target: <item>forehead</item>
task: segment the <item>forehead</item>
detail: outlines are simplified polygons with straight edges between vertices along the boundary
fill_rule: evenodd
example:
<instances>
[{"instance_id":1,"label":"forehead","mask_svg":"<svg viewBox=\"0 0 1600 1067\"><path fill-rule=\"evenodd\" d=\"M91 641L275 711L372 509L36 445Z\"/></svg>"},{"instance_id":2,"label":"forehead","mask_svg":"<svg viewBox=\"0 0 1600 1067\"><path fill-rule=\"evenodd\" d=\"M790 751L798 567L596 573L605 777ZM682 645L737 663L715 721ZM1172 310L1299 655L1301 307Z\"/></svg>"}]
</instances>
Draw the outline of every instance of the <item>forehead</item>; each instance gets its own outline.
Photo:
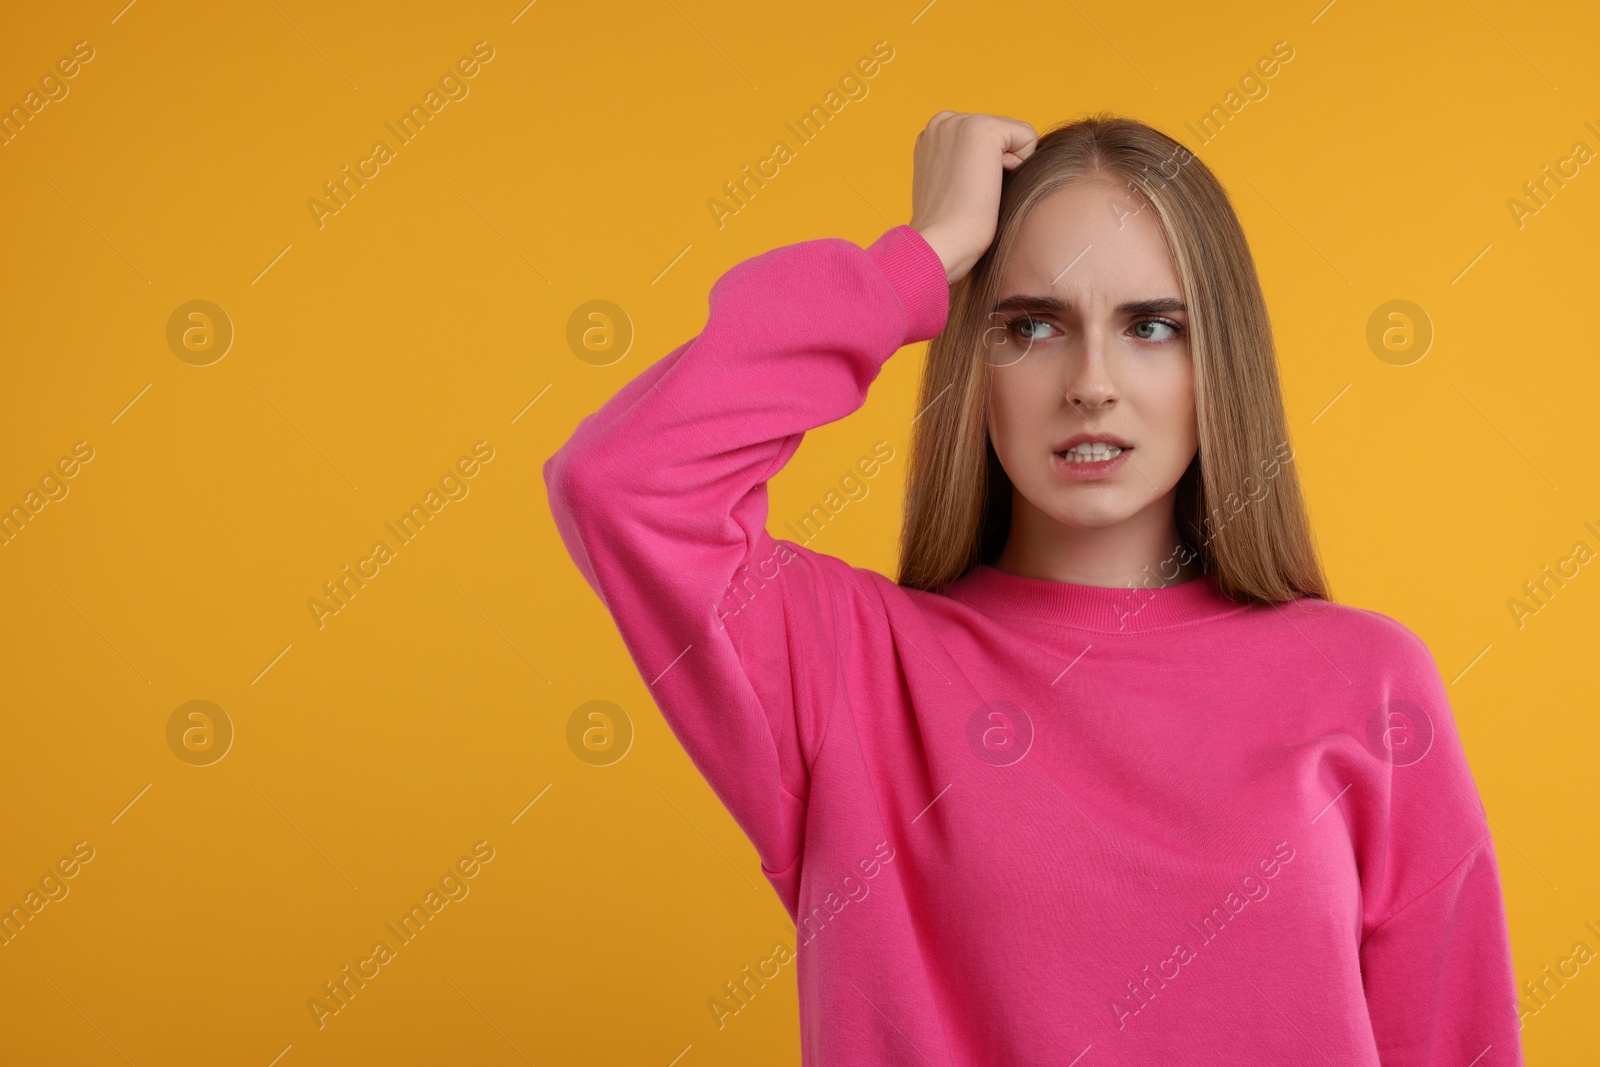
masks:
<instances>
[{"instance_id":1,"label":"forehead","mask_svg":"<svg viewBox=\"0 0 1600 1067\"><path fill-rule=\"evenodd\" d=\"M1096 293L1108 300L1170 296L1182 298L1181 287L1154 209L1135 192L1112 179L1085 179L1057 188L1040 199L1024 219L1001 280L1001 297L1022 293L1077 294L1081 299Z\"/></svg>"}]
</instances>

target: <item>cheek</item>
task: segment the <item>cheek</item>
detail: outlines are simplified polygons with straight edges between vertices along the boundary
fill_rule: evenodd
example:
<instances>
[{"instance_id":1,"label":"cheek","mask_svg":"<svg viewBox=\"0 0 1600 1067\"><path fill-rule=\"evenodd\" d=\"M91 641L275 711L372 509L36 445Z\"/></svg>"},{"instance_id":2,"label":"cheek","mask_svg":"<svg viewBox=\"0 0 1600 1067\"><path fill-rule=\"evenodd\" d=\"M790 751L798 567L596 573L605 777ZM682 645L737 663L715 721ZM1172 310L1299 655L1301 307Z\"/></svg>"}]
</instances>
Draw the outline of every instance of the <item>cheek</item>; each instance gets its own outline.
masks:
<instances>
[{"instance_id":1,"label":"cheek","mask_svg":"<svg viewBox=\"0 0 1600 1067\"><path fill-rule=\"evenodd\" d=\"M1032 440L1038 420L1031 410L1037 403L1030 404L1030 398L1037 395L1037 383L1030 383L1024 375L1012 368L990 369L989 394L987 404L988 423L991 441L1003 464L1010 468L1014 459L1023 455L1033 448Z\"/></svg>"},{"instance_id":2,"label":"cheek","mask_svg":"<svg viewBox=\"0 0 1600 1067\"><path fill-rule=\"evenodd\" d=\"M1175 363L1150 382L1150 392L1152 425L1158 429L1164 445L1175 454L1181 453L1185 463L1197 444L1197 420L1192 367L1185 355L1180 363Z\"/></svg>"}]
</instances>

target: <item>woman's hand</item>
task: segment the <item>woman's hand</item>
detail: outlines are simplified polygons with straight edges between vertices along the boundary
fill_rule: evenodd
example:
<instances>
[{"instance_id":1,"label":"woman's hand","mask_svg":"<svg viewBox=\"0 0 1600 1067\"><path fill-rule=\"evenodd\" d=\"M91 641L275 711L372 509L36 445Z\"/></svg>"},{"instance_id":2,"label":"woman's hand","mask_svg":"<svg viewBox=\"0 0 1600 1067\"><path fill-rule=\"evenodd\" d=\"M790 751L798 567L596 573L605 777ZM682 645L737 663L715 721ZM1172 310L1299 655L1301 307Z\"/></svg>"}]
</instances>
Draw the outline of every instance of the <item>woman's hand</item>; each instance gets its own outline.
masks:
<instances>
[{"instance_id":1,"label":"woman's hand","mask_svg":"<svg viewBox=\"0 0 1600 1067\"><path fill-rule=\"evenodd\" d=\"M967 274L990 245L996 235L1003 171L1013 169L1035 151L1038 134L1028 123L993 115L945 110L934 115L917 138L914 150L912 225L939 255L951 284Z\"/></svg>"}]
</instances>

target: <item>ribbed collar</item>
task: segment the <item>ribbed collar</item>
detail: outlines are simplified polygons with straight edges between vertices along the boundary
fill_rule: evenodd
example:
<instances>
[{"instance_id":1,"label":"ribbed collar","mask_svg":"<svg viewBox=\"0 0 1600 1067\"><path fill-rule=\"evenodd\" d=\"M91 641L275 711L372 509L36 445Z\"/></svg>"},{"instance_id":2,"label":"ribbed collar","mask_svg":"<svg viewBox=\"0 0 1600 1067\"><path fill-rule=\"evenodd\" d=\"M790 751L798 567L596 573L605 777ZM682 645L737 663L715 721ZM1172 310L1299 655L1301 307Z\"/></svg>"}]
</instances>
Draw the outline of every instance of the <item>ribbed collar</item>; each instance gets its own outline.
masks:
<instances>
[{"instance_id":1,"label":"ribbed collar","mask_svg":"<svg viewBox=\"0 0 1600 1067\"><path fill-rule=\"evenodd\" d=\"M1176 584L1151 588L1104 587L1019 576L982 563L949 586L945 593L990 616L1031 618L1103 633L1132 633L1180 625L1244 610L1248 605L1234 602L1222 595L1213 574Z\"/></svg>"}]
</instances>

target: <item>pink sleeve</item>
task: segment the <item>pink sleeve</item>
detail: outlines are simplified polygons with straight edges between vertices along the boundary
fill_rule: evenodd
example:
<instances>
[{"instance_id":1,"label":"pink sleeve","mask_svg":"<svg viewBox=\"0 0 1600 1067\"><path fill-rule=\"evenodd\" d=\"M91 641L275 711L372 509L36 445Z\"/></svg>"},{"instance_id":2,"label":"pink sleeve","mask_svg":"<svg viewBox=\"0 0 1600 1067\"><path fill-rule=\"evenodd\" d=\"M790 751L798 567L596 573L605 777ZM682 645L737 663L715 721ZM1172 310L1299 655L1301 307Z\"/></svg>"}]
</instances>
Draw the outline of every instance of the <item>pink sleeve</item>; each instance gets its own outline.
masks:
<instances>
[{"instance_id":1,"label":"pink sleeve","mask_svg":"<svg viewBox=\"0 0 1600 1067\"><path fill-rule=\"evenodd\" d=\"M845 563L767 534L767 481L791 458L806 432L859 410L883 363L903 345L931 338L942 328L949 308L944 266L918 232L904 225L891 228L867 249L831 237L777 248L731 267L711 288L709 317L701 333L643 371L579 426L542 468L555 523L576 565L612 615L630 655L676 737L749 838L792 913L798 878L778 881L798 870L811 758L831 708L841 656L846 655L867 583Z\"/></svg>"},{"instance_id":2,"label":"pink sleeve","mask_svg":"<svg viewBox=\"0 0 1600 1067\"><path fill-rule=\"evenodd\" d=\"M1390 695L1383 714L1369 720L1369 746L1383 768L1360 854L1363 899L1360 956L1368 1011L1383 1067L1522 1067L1516 984L1498 867L1491 833L1437 666L1422 639L1404 629L1402 647L1390 676Z\"/></svg>"},{"instance_id":3,"label":"pink sleeve","mask_svg":"<svg viewBox=\"0 0 1600 1067\"><path fill-rule=\"evenodd\" d=\"M1383 1067L1518 1067L1523 1064L1515 981L1496 859L1491 839L1486 836L1439 882L1368 935L1361 945L1361 962L1369 1013Z\"/></svg>"}]
</instances>

